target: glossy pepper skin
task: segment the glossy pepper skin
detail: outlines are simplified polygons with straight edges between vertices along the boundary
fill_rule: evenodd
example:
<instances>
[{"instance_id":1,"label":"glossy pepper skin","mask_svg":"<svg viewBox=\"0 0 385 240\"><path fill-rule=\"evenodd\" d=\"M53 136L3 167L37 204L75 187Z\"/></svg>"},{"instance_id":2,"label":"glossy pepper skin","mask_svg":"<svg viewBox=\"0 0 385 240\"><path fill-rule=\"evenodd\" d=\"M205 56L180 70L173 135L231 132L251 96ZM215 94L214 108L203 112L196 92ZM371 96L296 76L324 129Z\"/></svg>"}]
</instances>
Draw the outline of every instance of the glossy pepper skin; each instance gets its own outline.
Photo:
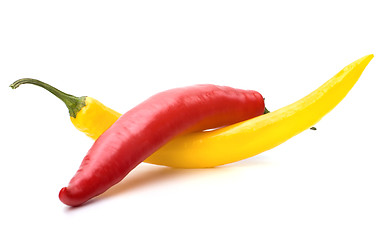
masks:
<instances>
[{"instance_id":1,"label":"glossy pepper skin","mask_svg":"<svg viewBox=\"0 0 385 240\"><path fill-rule=\"evenodd\" d=\"M85 106L81 108L75 117L71 116L70 119L74 126L79 130L85 133L85 134L93 139L96 139L118 119L122 115L112 109L107 107L95 98L90 97L86 96L84 102Z\"/></svg>"},{"instance_id":2,"label":"glossy pepper skin","mask_svg":"<svg viewBox=\"0 0 385 240\"><path fill-rule=\"evenodd\" d=\"M310 127L316 123L336 106L347 94L357 81L365 68L374 55L368 55L348 65L327 82L305 97L287 106L275 111L219 129L207 132L186 134L169 142L162 150L169 149L178 155L180 150L187 156L184 160L186 165L190 165L189 159L198 158L203 162L207 160L214 165L221 163L229 163L253 156L277 146ZM137 134L141 142L147 138L140 138L143 128L138 131L132 130L125 124L125 117L131 119L130 114L122 117L97 140L85 158L79 170L70 183L67 188L63 188L59 194L61 201L69 206L77 206L104 191L122 179L116 176L124 176L141 161L127 159L142 159L148 157L140 153L146 152L150 154L157 149L148 150L149 145L142 145L140 151L133 153L127 149L136 147L136 141L131 142L127 135L121 136L118 130L122 127L126 130L131 130L130 137L135 138ZM153 158L162 159L162 155L154 153ZM163 139L161 135L154 138ZM132 113L135 119L138 114ZM114 149L108 146L119 146ZM112 154L105 154L107 150ZM111 142L115 144L106 144Z\"/></svg>"},{"instance_id":3,"label":"glossy pepper skin","mask_svg":"<svg viewBox=\"0 0 385 240\"><path fill-rule=\"evenodd\" d=\"M358 80L362 73L373 57L373 55L368 55L348 65L333 77L317 89L298 101L272 112L238 123L223 128L208 132L194 133L187 134L174 139L169 142L150 157L150 161L154 163L163 163L166 159L169 166L173 166L189 168L192 166L196 168L203 167L211 167L234 162L254 156L277 146L317 123L323 117L333 109L348 93ZM199 163L196 159L200 159Z\"/></svg>"},{"instance_id":4,"label":"glossy pepper skin","mask_svg":"<svg viewBox=\"0 0 385 240\"><path fill-rule=\"evenodd\" d=\"M59 197L62 202L71 206L77 206L102 193L112 186L120 181L134 168L159 148L176 136L190 131L215 127L226 124L229 120L233 121L250 118L250 115L261 115L264 111L264 102L262 96L254 91L242 91L227 87L211 85L197 85L189 87L173 89L155 95L132 109L123 115L97 139L83 160L79 169L67 186L60 191ZM246 104L253 99L255 104Z\"/></svg>"}]
</instances>

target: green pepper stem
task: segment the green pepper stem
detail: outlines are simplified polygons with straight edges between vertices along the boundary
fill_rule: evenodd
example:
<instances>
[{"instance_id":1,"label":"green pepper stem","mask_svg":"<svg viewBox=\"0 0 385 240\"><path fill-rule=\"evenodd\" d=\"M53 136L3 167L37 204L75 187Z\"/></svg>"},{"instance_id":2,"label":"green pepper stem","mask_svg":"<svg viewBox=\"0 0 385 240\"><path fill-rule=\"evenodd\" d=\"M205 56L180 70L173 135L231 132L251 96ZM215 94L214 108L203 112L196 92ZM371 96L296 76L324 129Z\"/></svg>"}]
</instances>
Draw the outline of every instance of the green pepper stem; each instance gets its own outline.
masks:
<instances>
[{"instance_id":1,"label":"green pepper stem","mask_svg":"<svg viewBox=\"0 0 385 240\"><path fill-rule=\"evenodd\" d=\"M67 107L69 111L70 116L76 118L77 113L86 105L85 102L86 97L77 97L63 92L50 85L38 80L30 78L24 78L16 81L9 86L13 89L17 89L20 85L25 84L32 84L43 88L50 92L64 102Z\"/></svg>"}]
</instances>

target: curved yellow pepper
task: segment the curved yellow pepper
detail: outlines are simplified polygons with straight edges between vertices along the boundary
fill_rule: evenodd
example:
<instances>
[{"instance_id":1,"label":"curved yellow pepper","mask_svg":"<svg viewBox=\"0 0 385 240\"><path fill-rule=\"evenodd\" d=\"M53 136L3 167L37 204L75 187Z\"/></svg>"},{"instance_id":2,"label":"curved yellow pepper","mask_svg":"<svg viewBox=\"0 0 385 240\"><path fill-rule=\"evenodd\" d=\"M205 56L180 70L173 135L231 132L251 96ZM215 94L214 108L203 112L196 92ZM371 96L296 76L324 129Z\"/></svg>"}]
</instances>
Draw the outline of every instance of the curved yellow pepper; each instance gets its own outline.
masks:
<instances>
[{"instance_id":1,"label":"curved yellow pepper","mask_svg":"<svg viewBox=\"0 0 385 240\"><path fill-rule=\"evenodd\" d=\"M336 106L346 95L354 85L374 55L368 55L348 65L332 78L310 94L296 102L280 109L245 121L212 131L191 133L175 138L150 156L145 162L179 168L202 168L213 167L230 163L254 156L275 147L312 126ZM75 127L95 140L119 118L120 114L104 105L91 97L82 97L72 101L65 100L77 97L64 93L46 84L43 87L50 91L64 101L69 109L75 109L77 111L70 112L71 120ZM41 86L42 82L32 79L20 79L10 86L15 88L24 83L30 83Z\"/></svg>"}]
</instances>

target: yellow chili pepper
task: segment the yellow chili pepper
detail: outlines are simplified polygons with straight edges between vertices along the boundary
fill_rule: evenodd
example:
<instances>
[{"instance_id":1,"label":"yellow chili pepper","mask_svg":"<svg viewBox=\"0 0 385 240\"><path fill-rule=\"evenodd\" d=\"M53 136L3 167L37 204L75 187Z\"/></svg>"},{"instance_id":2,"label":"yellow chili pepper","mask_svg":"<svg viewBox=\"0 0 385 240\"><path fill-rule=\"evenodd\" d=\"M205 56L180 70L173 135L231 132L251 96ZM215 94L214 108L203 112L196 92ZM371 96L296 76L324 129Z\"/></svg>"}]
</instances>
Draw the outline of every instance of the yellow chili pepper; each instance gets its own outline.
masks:
<instances>
[{"instance_id":1,"label":"yellow chili pepper","mask_svg":"<svg viewBox=\"0 0 385 240\"><path fill-rule=\"evenodd\" d=\"M145 162L179 168L202 168L213 167L230 163L254 156L277 146L294 136L312 126L335 107L346 95L354 85L374 55L368 55L348 65L332 78L310 94L300 100L280 109L245 121L212 131L191 133L175 138L150 156ZM68 107L77 110L71 113L71 120L78 129L95 140L118 119L120 114L90 97L85 97L80 101L75 101L75 97L60 91L35 79L21 79L12 84L11 88L17 88L20 84L29 83L41 86L47 89L64 101ZM73 102L62 99L74 98Z\"/></svg>"}]
</instances>

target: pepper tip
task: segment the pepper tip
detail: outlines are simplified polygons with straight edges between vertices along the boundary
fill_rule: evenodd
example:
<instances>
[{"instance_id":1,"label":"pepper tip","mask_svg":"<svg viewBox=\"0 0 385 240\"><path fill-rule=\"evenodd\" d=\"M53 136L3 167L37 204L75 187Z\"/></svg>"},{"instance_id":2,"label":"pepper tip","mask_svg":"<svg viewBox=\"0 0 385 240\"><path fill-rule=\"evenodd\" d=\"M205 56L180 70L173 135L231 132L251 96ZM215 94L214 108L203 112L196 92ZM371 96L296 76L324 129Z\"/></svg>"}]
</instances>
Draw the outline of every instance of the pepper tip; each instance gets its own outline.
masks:
<instances>
[{"instance_id":1,"label":"pepper tip","mask_svg":"<svg viewBox=\"0 0 385 240\"><path fill-rule=\"evenodd\" d=\"M69 206L75 207L76 206L81 205L79 204L75 204L73 200L71 200L71 198L69 196L67 187L63 187L60 191L59 194L59 198L61 202Z\"/></svg>"}]
</instances>

